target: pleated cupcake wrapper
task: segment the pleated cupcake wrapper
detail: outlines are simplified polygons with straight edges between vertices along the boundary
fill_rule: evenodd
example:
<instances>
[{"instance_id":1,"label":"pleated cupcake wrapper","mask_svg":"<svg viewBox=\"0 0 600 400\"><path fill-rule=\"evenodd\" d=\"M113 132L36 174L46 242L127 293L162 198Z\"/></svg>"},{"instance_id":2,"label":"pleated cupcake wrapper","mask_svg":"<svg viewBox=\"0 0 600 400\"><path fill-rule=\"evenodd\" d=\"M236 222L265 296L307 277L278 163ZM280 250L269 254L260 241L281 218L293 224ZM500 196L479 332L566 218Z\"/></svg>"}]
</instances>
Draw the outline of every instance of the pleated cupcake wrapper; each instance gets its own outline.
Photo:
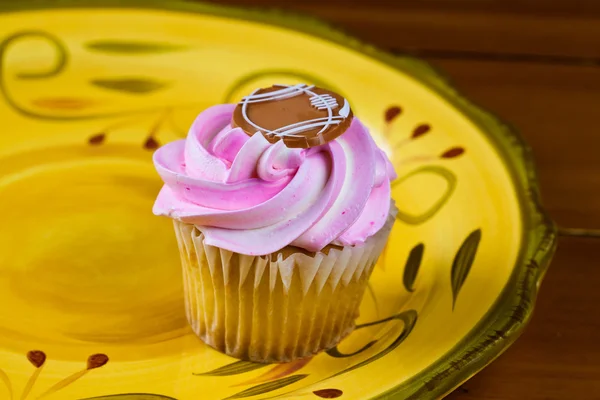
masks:
<instances>
[{"instance_id":1,"label":"pleated cupcake wrapper","mask_svg":"<svg viewBox=\"0 0 600 400\"><path fill-rule=\"evenodd\" d=\"M361 301L371 272L386 242L393 223L393 212L384 227L363 245L329 249L328 254L320 252L312 256L297 252L284 259L283 254L277 252L277 257L244 255L208 245L204 241L204 235L192 225L174 221L183 265L186 314L193 331L207 344L233 357L258 362L286 362L311 355L334 346L353 330Z\"/></svg>"}]
</instances>

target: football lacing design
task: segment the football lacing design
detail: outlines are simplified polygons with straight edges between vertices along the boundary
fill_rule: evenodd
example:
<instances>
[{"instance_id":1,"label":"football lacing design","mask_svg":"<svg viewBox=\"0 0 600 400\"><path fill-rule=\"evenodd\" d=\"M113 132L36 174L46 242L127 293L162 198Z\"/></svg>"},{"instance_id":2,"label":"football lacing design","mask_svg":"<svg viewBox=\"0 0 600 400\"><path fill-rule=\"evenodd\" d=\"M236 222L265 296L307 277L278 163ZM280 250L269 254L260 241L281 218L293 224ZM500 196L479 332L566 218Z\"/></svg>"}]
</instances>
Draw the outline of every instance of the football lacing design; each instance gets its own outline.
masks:
<instances>
[{"instance_id":1,"label":"football lacing design","mask_svg":"<svg viewBox=\"0 0 600 400\"><path fill-rule=\"evenodd\" d=\"M257 89L249 95L243 98L239 104L242 105L242 116L248 124L260 131L269 136L286 137L301 137L300 133L321 127L321 130L316 134L319 136L331 126L340 124L348 116L349 110L348 102L344 99L344 107L340 110L339 115L334 115L333 110L339 107L336 99L332 96L328 94L320 95L312 91L314 85L299 84L295 85L273 85L282 88L268 93L256 94L261 89ZM319 110L326 110L329 116L302 121L272 130L267 129L253 122L249 117L247 113L247 108L249 104L280 100L298 96L303 94L309 95L311 105Z\"/></svg>"}]
</instances>

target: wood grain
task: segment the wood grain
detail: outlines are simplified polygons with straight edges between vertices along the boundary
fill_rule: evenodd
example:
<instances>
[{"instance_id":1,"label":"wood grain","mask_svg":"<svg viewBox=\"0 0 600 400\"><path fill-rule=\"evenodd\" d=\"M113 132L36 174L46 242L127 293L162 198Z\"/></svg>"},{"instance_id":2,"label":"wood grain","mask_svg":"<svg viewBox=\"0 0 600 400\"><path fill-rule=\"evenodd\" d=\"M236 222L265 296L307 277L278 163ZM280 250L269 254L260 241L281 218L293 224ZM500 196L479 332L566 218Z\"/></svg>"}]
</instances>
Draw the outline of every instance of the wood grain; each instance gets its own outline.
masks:
<instances>
[{"instance_id":1,"label":"wood grain","mask_svg":"<svg viewBox=\"0 0 600 400\"><path fill-rule=\"evenodd\" d=\"M418 1L396 0L364 0L358 1L330 0L277 1L271 0L225 0L218 3L259 7L277 7L319 17L330 22L362 39L394 51L419 50L436 51L448 54L473 54L480 53L518 55L552 56L567 62L600 63L600 2L593 0L582 1L568 0L509 1L503 0L422 0Z\"/></svg>"},{"instance_id":2,"label":"wood grain","mask_svg":"<svg viewBox=\"0 0 600 400\"><path fill-rule=\"evenodd\" d=\"M554 259L541 287L533 318L523 335L498 359L449 396L449 400L590 400L600 399L600 347L598 343L600 328L597 307L600 302L600 293L597 288L600 265L598 255L600 241L581 238L562 238Z\"/></svg>"}]
</instances>

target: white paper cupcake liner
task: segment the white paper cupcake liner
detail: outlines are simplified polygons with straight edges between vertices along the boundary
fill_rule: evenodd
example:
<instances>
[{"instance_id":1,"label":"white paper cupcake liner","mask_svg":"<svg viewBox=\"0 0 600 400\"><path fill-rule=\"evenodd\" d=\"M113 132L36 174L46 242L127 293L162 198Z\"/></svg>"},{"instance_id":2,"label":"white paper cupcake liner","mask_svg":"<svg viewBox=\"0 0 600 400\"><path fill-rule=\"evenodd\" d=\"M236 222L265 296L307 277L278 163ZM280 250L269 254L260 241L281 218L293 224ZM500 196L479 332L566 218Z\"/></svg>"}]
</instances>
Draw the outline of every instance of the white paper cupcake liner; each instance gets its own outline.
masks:
<instances>
[{"instance_id":1,"label":"white paper cupcake liner","mask_svg":"<svg viewBox=\"0 0 600 400\"><path fill-rule=\"evenodd\" d=\"M205 244L203 234L195 226L177 221L174 223L183 265L186 314L193 331L207 344L233 357L258 362L286 362L305 357L333 347L353 330L362 298L371 272L385 244L394 221L392 211L385 226L362 245L336 248L310 256L299 251L284 258L283 251L265 257L244 255Z\"/></svg>"}]
</instances>

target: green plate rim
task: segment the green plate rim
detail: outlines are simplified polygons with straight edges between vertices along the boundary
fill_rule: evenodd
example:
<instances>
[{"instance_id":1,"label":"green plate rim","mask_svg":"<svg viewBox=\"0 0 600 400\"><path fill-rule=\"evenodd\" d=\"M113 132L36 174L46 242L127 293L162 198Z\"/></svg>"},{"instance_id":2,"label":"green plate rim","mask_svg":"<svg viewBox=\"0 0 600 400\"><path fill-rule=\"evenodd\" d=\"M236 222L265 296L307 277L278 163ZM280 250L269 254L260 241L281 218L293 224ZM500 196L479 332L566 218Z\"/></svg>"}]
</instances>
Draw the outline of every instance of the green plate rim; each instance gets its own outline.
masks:
<instances>
[{"instance_id":1,"label":"green plate rim","mask_svg":"<svg viewBox=\"0 0 600 400\"><path fill-rule=\"evenodd\" d=\"M394 398L417 399L439 398L449 393L500 355L521 333L531 317L538 290L557 245L557 227L541 205L538 180L531 150L514 127L501 120L493 114L479 107L458 92L447 77L428 63L412 56L392 54L361 41L316 18L273 9L232 7L198 2L158 0L22 0L16 2L9 0L0 0L0 13L59 8L134 8L167 10L179 12L196 13L263 23L297 31L349 48L409 75L434 91L479 127L500 154L512 177L521 207L523 222L523 246L510 278L496 302L477 325L456 345L435 364L431 365L416 376L377 396L372 399L390 399Z\"/></svg>"}]
</instances>

